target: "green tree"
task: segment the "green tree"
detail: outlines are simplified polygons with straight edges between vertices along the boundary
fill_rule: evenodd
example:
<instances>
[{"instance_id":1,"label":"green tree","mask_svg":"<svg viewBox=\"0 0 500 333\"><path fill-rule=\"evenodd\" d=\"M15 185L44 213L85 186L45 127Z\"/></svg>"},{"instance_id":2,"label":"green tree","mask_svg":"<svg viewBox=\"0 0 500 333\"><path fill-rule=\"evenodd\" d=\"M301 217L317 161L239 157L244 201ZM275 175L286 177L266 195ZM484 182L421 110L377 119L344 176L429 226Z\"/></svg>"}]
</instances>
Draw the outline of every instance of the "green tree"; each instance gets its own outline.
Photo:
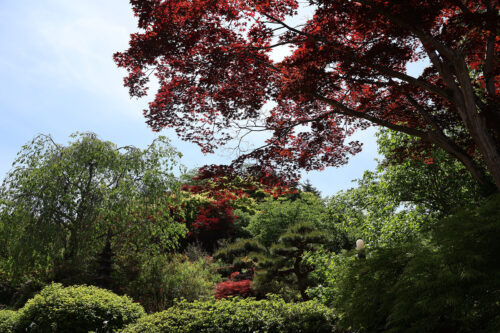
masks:
<instances>
[{"instance_id":1,"label":"green tree","mask_svg":"<svg viewBox=\"0 0 500 333\"><path fill-rule=\"evenodd\" d=\"M373 172L367 171L358 182L358 187L337 193L328 200L326 219L329 223L326 227L339 229L348 234L351 241L360 238L369 244L382 244L396 242L403 242L418 236L423 225L430 224L434 219L434 215L428 213L420 207L408 206L399 201L391 193L386 182Z\"/></svg>"},{"instance_id":2,"label":"green tree","mask_svg":"<svg viewBox=\"0 0 500 333\"><path fill-rule=\"evenodd\" d=\"M271 246L269 253L263 255L258 262L255 274L253 285L257 291L262 293L271 292L287 293L290 289L298 292L303 301L308 300L306 289L312 285L310 274L314 270L314 266L310 265L305 259L306 255L311 252L317 251L319 245L327 242L327 238L324 232L319 231L314 225L306 223L299 223L291 226L285 233L281 235L277 243Z\"/></svg>"},{"instance_id":3,"label":"green tree","mask_svg":"<svg viewBox=\"0 0 500 333\"><path fill-rule=\"evenodd\" d=\"M398 202L420 207L441 217L451 214L455 209L469 205L475 206L485 201L481 189L467 170L462 164L448 155L444 150L436 148L423 150L420 154L414 151L414 147L423 144L421 139L389 130L380 130L377 134L377 141L379 148L379 153L384 156L377 169L377 173L381 182L385 183L385 192Z\"/></svg>"},{"instance_id":4,"label":"green tree","mask_svg":"<svg viewBox=\"0 0 500 333\"><path fill-rule=\"evenodd\" d=\"M473 208L467 207L441 220L432 228L429 239L423 242L409 242L372 248L363 261L347 254L337 257L329 272L329 278L323 287L329 290L333 307L338 311L341 326L362 332L498 332L500 328L500 304L498 294L500 283L499 237L500 197L496 195L487 199L483 205Z\"/></svg>"},{"instance_id":5,"label":"green tree","mask_svg":"<svg viewBox=\"0 0 500 333\"><path fill-rule=\"evenodd\" d=\"M67 145L56 144L49 135L39 135L23 147L4 181L0 194L0 268L13 280L35 279L85 281L98 275L109 274L112 256L120 252L165 249L173 249L186 232L185 227L173 221L165 207L175 204L174 196L166 196L165 191L175 189L175 179L172 170L181 154L171 147L167 139L160 137L144 150L129 146L119 148L111 142L100 140L94 133L72 134L72 141Z\"/></svg>"},{"instance_id":6,"label":"green tree","mask_svg":"<svg viewBox=\"0 0 500 333\"><path fill-rule=\"evenodd\" d=\"M453 213L456 208L478 205L483 199L478 186L462 164L451 158L442 150L434 149L429 154L414 155L412 145L420 145L418 139L396 132L381 130L378 134L379 153L383 156L375 171L366 171L355 188L340 192L330 198L327 203L328 208L327 219L332 222L331 226L340 226L354 238L362 238L369 244L382 243L405 242L416 237L422 237L421 231L426 230L440 219Z\"/></svg>"},{"instance_id":7,"label":"green tree","mask_svg":"<svg viewBox=\"0 0 500 333\"><path fill-rule=\"evenodd\" d=\"M301 185L301 191L306 192L312 193L318 197L321 197L321 193L318 189L313 186L309 179L308 179L302 184Z\"/></svg>"},{"instance_id":8,"label":"green tree","mask_svg":"<svg viewBox=\"0 0 500 333\"><path fill-rule=\"evenodd\" d=\"M268 197L257 207L258 212L251 217L249 224L246 228L255 239L262 243L265 247L270 247L273 243L277 242L281 234L287 230L287 228L296 223L309 223L319 226L326 211L325 205L322 199L317 197L312 193L300 193L296 200L290 200L286 195L278 198Z\"/></svg>"}]
</instances>

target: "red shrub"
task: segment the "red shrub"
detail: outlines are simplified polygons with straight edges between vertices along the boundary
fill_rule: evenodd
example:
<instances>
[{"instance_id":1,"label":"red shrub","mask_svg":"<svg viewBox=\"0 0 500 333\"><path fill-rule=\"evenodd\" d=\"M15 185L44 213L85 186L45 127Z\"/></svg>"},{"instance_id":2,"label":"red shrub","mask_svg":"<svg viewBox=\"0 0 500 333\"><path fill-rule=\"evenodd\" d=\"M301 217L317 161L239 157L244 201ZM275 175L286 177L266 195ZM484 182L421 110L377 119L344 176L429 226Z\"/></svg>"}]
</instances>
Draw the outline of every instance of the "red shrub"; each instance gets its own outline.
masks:
<instances>
[{"instance_id":1,"label":"red shrub","mask_svg":"<svg viewBox=\"0 0 500 333\"><path fill-rule=\"evenodd\" d=\"M247 297L254 296L254 292L251 286L252 281L250 280L232 281L234 280L227 280L216 285L216 294L215 296L217 299L226 298L229 296L236 296Z\"/></svg>"}]
</instances>

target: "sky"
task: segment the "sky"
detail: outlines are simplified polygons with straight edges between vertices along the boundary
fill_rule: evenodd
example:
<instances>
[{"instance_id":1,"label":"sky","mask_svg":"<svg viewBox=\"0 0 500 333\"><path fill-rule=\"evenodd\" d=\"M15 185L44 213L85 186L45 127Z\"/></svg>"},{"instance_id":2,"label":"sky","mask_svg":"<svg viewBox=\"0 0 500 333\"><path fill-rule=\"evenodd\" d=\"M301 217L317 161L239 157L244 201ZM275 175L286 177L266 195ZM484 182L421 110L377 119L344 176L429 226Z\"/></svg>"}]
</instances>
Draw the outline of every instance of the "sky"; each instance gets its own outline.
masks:
<instances>
[{"instance_id":1,"label":"sky","mask_svg":"<svg viewBox=\"0 0 500 333\"><path fill-rule=\"evenodd\" d=\"M0 179L9 171L18 151L37 134L50 134L56 142L67 143L72 132L95 132L101 139L112 141L119 146L130 145L145 148L157 135L147 127L142 112L151 96L138 100L130 98L123 82L124 71L117 68L112 59L113 53L127 49L130 34L136 32L136 21L127 0L43 0L0 0L0 120ZM377 150L373 128L357 134L352 138L364 143L363 151L350 159L348 165L337 168L328 168L323 171L304 173L303 180L308 179L325 197L355 186L354 179L360 178L365 170L373 170L376 166ZM201 167L206 164L228 163L232 157L224 150L204 156L196 145L178 140L172 129L158 133L171 138L173 146L183 153L182 163L189 168Z\"/></svg>"}]
</instances>

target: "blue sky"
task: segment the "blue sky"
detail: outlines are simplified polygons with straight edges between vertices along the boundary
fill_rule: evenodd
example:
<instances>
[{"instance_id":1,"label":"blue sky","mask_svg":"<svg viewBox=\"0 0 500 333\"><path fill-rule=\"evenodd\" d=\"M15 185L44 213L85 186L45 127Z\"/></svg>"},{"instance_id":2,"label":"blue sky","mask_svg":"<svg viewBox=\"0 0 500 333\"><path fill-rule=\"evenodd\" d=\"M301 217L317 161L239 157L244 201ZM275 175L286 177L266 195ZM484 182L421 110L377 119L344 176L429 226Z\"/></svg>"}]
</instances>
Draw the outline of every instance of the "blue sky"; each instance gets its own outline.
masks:
<instances>
[{"instance_id":1,"label":"blue sky","mask_svg":"<svg viewBox=\"0 0 500 333\"><path fill-rule=\"evenodd\" d=\"M154 139L155 135L146 125L142 113L147 103L148 97L142 100L131 99L122 84L123 71L116 67L112 59L112 53L127 49L129 34L136 31L136 23L127 0L83 0L79 1L63 0L1 0L0 5L0 110L1 115L0 130L0 175L3 179L21 146L40 133L51 134L57 142L66 143L71 133L89 131L95 132L103 139L112 141L119 145L134 145L143 148ZM361 177L365 170L375 168L377 153L373 129L357 134L355 138L364 143L363 152L351 158L349 164L340 168L329 168L323 171L304 174L325 196L353 186L352 180ZM172 145L184 154L181 162L189 168L215 163L227 163L231 157L223 151L210 155L203 155L195 145L178 140L172 130L159 133L172 139Z\"/></svg>"}]
</instances>

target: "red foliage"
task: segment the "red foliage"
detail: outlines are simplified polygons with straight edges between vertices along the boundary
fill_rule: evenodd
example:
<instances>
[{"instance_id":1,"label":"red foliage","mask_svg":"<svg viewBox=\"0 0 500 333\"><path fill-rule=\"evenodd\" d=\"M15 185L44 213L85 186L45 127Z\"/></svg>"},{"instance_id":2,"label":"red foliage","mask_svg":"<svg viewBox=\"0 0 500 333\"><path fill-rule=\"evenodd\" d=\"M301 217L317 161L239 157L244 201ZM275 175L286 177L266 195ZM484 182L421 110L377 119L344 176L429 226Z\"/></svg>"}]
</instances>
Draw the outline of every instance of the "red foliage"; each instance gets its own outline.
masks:
<instances>
[{"instance_id":1,"label":"red foliage","mask_svg":"<svg viewBox=\"0 0 500 333\"><path fill-rule=\"evenodd\" d=\"M195 220L190 224L191 235L201 242L208 242L215 241L220 238L227 237L231 234L233 227L234 220L236 217L233 212L234 209L231 205L229 198L218 198L204 207L200 207L200 210Z\"/></svg>"},{"instance_id":2,"label":"red foliage","mask_svg":"<svg viewBox=\"0 0 500 333\"><path fill-rule=\"evenodd\" d=\"M145 113L149 125L156 131L173 126L181 138L199 144L204 152L209 152L234 138L235 130L243 136L248 131L270 131L272 135L265 145L236 159L232 166L239 167L251 159L264 177L270 173L297 179L299 169L313 170L346 163L349 156L360 151L361 144L347 140L356 130L375 124L421 138L427 147L437 145L463 162L479 182L485 181L484 172L476 161L478 156L484 160L496 183L500 187L500 116L498 93L500 87L498 57L500 39L497 35L499 18L498 1L476 0L463 1L445 0L363 0L353 1L311 0L314 16L295 29L283 20L288 16L300 16L298 0L131 0L142 31L131 36L130 49L114 55L116 63L130 72L124 81L132 96L144 96L151 72L159 79L160 87ZM291 55L278 62L272 60L271 53L276 46L291 46ZM407 65L426 58L426 67L421 75L410 76L407 72ZM264 112L263 107L269 101L274 102L272 110Z\"/></svg>"},{"instance_id":3,"label":"red foliage","mask_svg":"<svg viewBox=\"0 0 500 333\"><path fill-rule=\"evenodd\" d=\"M228 279L227 281L221 282L216 285L216 292L215 296L217 299L226 298L229 296L234 296L249 297L254 296L254 292L251 286L252 280L245 280L235 281Z\"/></svg>"}]
</instances>

